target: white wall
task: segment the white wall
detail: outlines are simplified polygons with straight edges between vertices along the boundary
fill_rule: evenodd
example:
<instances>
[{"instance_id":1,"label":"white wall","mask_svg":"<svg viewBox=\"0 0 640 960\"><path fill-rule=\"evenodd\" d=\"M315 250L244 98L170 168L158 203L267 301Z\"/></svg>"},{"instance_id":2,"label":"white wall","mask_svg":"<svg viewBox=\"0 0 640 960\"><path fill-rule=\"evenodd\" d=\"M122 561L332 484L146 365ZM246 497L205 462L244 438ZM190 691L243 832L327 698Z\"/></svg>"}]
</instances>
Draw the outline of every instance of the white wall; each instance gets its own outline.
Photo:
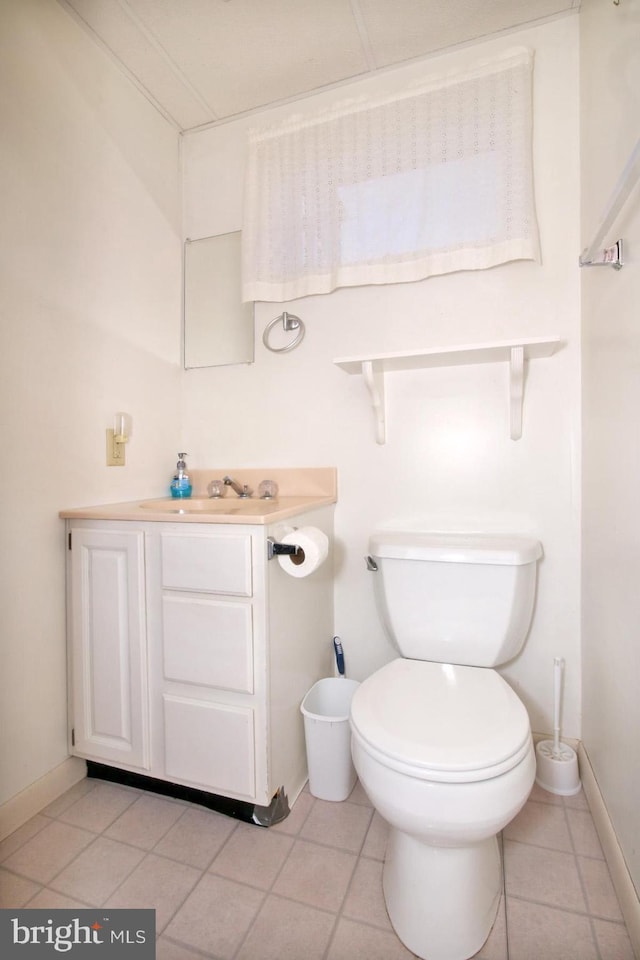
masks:
<instances>
[{"instance_id":1,"label":"white wall","mask_svg":"<svg viewBox=\"0 0 640 960\"><path fill-rule=\"evenodd\" d=\"M417 76L451 70L521 43L535 49L535 187L544 264L512 263L489 271L457 274L413 284L340 290L330 295L256 307L256 360L253 365L188 371L184 380L184 437L193 467L336 465L340 494L337 509L336 632L342 636L349 672L360 679L394 655L374 612L371 577L364 565L368 534L377 525L417 519L437 529L474 527L536 534L544 544L535 620L525 652L504 671L527 703L535 731L552 729L552 662L557 654L567 659L564 733L580 735L579 554L579 240L578 21L574 16L360 81L259 116L260 125L293 112L308 113L347 97L396 90ZM515 443L508 438L506 371L502 365L399 373L388 376L388 441L384 447L375 444L372 413L361 377L348 377L332 363L333 358L386 351L402 351L531 336L561 336L565 347L553 358L531 363L527 378L523 438ZM253 122L246 118L184 137L185 236L195 238L240 229L246 131ZM268 354L260 342L265 325L284 308L303 318L308 332L301 346L287 355Z\"/></svg>"},{"instance_id":2,"label":"white wall","mask_svg":"<svg viewBox=\"0 0 640 960\"><path fill-rule=\"evenodd\" d=\"M626 245L625 265L620 273L607 268L582 270L583 334L584 529L583 644L584 743L633 879L640 894L640 848L638 844L638 798L640 794L640 699L637 692L640 673L640 594L640 516L638 496L640 469L640 435L636 418L640 402L640 326L638 310L640 299L640 190L638 186L604 244L609 245L622 236ZM612 192L640 134L640 2L633 0L616 6L583 0L581 27L583 246L590 244Z\"/></svg>"},{"instance_id":3,"label":"white wall","mask_svg":"<svg viewBox=\"0 0 640 960\"><path fill-rule=\"evenodd\" d=\"M0 591L1 628L0 711L0 804L61 763L67 757L63 522L56 515L64 507L162 493L171 474L173 452L179 443L180 200L179 187L179 137L54 0L0 0L0 188L1 192L0 271L2 341L0 393L2 432L0 516L4 557ZM105 467L105 431L120 408L133 414L135 432L124 469Z\"/></svg>"}]
</instances>

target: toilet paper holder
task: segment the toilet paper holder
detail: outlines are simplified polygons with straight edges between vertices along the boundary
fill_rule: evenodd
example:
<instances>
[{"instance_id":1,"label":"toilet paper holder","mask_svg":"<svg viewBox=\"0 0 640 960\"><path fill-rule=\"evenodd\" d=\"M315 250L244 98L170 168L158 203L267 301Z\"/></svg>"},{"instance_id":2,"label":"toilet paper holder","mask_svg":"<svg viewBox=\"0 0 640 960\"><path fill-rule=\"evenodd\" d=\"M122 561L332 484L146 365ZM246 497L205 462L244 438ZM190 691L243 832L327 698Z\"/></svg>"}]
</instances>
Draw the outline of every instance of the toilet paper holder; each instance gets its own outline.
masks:
<instances>
[{"instance_id":1,"label":"toilet paper holder","mask_svg":"<svg viewBox=\"0 0 640 960\"><path fill-rule=\"evenodd\" d=\"M301 547L295 544L290 544L278 543L273 537L267 537L267 551L268 561L279 555L289 555L296 556L304 552Z\"/></svg>"}]
</instances>

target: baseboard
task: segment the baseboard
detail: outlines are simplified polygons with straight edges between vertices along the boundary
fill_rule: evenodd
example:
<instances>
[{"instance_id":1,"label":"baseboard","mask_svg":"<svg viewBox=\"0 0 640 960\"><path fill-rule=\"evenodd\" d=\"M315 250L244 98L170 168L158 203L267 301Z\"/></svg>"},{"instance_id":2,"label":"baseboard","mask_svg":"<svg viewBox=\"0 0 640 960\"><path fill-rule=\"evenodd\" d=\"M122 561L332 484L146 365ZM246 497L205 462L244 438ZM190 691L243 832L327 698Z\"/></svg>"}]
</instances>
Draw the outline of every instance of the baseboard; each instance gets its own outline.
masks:
<instances>
[{"instance_id":1,"label":"baseboard","mask_svg":"<svg viewBox=\"0 0 640 960\"><path fill-rule=\"evenodd\" d=\"M578 761L584 791L590 810L604 853L635 955L640 959L640 901L628 869L593 770L584 746L580 744L578 748Z\"/></svg>"},{"instance_id":2,"label":"baseboard","mask_svg":"<svg viewBox=\"0 0 640 960\"><path fill-rule=\"evenodd\" d=\"M86 777L86 762L76 757L69 757L55 768L0 806L0 841L8 836L60 796L76 783Z\"/></svg>"}]
</instances>

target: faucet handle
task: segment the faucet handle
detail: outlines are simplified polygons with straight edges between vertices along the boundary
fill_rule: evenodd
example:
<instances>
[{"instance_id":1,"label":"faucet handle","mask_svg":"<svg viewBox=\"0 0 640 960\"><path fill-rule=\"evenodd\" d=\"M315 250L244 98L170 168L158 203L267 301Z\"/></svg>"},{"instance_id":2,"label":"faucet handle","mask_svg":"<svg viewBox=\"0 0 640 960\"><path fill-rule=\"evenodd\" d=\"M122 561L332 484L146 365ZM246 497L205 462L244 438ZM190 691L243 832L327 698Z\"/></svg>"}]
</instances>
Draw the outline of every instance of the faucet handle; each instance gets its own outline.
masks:
<instances>
[{"instance_id":1,"label":"faucet handle","mask_svg":"<svg viewBox=\"0 0 640 960\"><path fill-rule=\"evenodd\" d=\"M266 479L259 484L258 491L258 496L262 499L275 499L278 494L278 486L275 481Z\"/></svg>"},{"instance_id":2,"label":"faucet handle","mask_svg":"<svg viewBox=\"0 0 640 960\"><path fill-rule=\"evenodd\" d=\"M226 487L223 480L215 479L208 484L207 489L210 498L223 498L226 494Z\"/></svg>"}]
</instances>

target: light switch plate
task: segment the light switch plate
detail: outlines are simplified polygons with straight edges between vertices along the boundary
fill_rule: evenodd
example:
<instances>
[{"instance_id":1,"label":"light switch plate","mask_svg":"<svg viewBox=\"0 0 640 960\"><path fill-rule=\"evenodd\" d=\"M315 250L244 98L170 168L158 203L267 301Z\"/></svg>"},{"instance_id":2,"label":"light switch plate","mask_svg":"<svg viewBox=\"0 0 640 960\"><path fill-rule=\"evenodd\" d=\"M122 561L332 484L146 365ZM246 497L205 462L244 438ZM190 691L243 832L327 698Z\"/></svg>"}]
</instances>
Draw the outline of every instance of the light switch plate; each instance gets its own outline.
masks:
<instances>
[{"instance_id":1,"label":"light switch plate","mask_svg":"<svg viewBox=\"0 0 640 960\"><path fill-rule=\"evenodd\" d=\"M106 434L106 466L125 466L125 451L126 445L123 443L118 443L114 438L114 429L107 429Z\"/></svg>"}]
</instances>

